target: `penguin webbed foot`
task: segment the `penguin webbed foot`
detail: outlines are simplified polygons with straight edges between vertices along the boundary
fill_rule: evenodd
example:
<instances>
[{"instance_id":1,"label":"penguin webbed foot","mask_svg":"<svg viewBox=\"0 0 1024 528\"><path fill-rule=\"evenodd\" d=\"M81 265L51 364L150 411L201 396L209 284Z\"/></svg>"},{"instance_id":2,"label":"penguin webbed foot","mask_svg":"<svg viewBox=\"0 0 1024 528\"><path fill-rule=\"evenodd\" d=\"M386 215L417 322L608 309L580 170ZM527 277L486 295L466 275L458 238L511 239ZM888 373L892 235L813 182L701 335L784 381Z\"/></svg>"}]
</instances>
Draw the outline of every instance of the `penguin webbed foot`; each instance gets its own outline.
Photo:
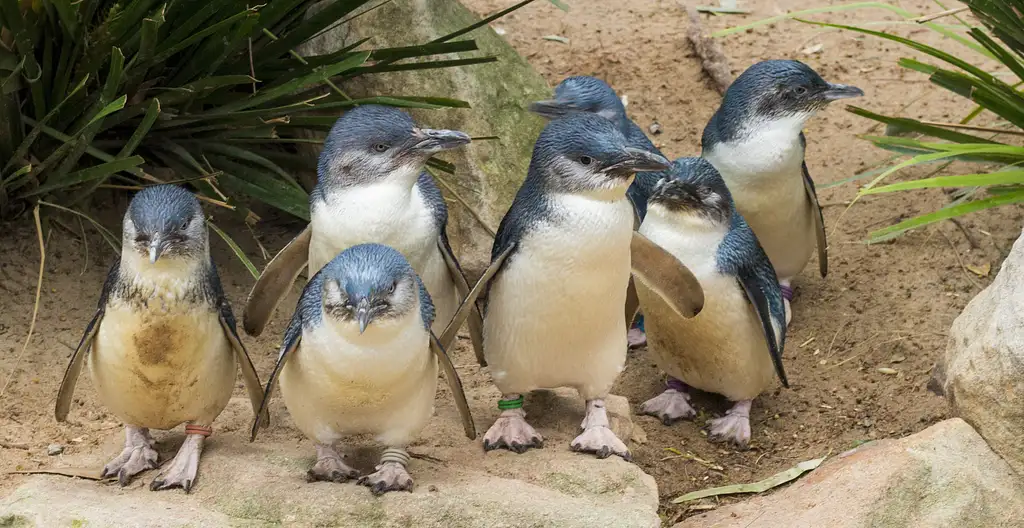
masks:
<instances>
[{"instance_id":1,"label":"penguin webbed foot","mask_svg":"<svg viewBox=\"0 0 1024 528\"><path fill-rule=\"evenodd\" d=\"M669 426L682 419L691 419L696 416L696 412L689 402L689 395L684 392L673 389L668 389L657 396L644 402L640 407L641 414L649 415L659 418L665 426Z\"/></svg>"},{"instance_id":2,"label":"penguin webbed foot","mask_svg":"<svg viewBox=\"0 0 1024 528\"><path fill-rule=\"evenodd\" d=\"M623 441L618 438L610 428L604 401L603 399L592 399L587 401L587 408L585 417L581 425L584 431L571 442L570 447L571 451L593 453L600 459L605 459L615 454L627 461L632 461L631 453Z\"/></svg>"},{"instance_id":3,"label":"penguin webbed foot","mask_svg":"<svg viewBox=\"0 0 1024 528\"><path fill-rule=\"evenodd\" d=\"M188 434L169 466L163 471L151 482L150 489L154 491L176 488L182 488L186 493L190 492L196 480L199 462L205 437L203 434Z\"/></svg>"},{"instance_id":4,"label":"penguin webbed foot","mask_svg":"<svg viewBox=\"0 0 1024 528\"><path fill-rule=\"evenodd\" d=\"M586 429L572 441L570 447L571 451L591 453L595 454L597 458L602 459L608 458L612 455L617 455L627 461L632 461L631 453L628 448L614 433L608 426L593 426Z\"/></svg>"},{"instance_id":5,"label":"penguin webbed foot","mask_svg":"<svg viewBox=\"0 0 1024 528\"><path fill-rule=\"evenodd\" d=\"M158 467L158 453L153 447L155 441L146 428L141 428L129 425L125 427L126 435L125 446L121 453L105 465L102 474L102 478L117 476L119 484L123 487L130 483L134 476L144 471Z\"/></svg>"},{"instance_id":6,"label":"penguin webbed foot","mask_svg":"<svg viewBox=\"0 0 1024 528\"><path fill-rule=\"evenodd\" d=\"M413 480L406 467L399 462L389 461L376 466L376 472L362 477L358 480L358 484L369 487L374 496L378 496L391 491L407 491L411 492L413 488Z\"/></svg>"},{"instance_id":7,"label":"penguin webbed foot","mask_svg":"<svg viewBox=\"0 0 1024 528\"><path fill-rule=\"evenodd\" d=\"M747 449L751 435L751 429L749 419L751 400L743 400L735 404L723 417L712 419L710 423L709 441L728 443L742 450Z\"/></svg>"},{"instance_id":8,"label":"penguin webbed foot","mask_svg":"<svg viewBox=\"0 0 1024 528\"><path fill-rule=\"evenodd\" d=\"M543 438L525 419L525 412L521 409L509 409L503 411L484 436L483 445L485 451L489 451L502 448L521 454L532 448L543 448Z\"/></svg>"},{"instance_id":9,"label":"penguin webbed foot","mask_svg":"<svg viewBox=\"0 0 1024 528\"><path fill-rule=\"evenodd\" d=\"M339 453L331 446L319 444L317 446L317 459L313 466L307 473L307 482L323 481L334 482L342 482L360 477L359 471L345 464L343 460L343 455Z\"/></svg>"}]
</instances>

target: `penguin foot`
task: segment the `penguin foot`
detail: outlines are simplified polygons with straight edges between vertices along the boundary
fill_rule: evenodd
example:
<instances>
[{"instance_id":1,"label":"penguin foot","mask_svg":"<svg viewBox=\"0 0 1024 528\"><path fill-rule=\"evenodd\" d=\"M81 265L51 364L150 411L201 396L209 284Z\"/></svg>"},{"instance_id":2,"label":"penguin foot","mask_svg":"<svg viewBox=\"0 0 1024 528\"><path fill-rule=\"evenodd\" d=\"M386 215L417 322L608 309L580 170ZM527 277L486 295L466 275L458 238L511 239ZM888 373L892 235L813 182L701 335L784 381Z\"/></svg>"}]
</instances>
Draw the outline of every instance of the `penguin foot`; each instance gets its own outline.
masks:
<instances>
[{"instance_id":1,"label":"penguin foot","mask_svg":"<svg viewBox=\"0 0 1024 528\"><path fill-rule=\"evenodd\" d=\"M126 438L124 448L120 454L105 465L102 474L102 478L117 476L120 486L126 486L136 474L149 469L154 469L158 467L158 454L153 447L155 441L150 434L148 429L129 425L125 429Z\"/></svg>"},{"instance_id":2,"label":"penguin foot","mask_svg":"<svg viewBox=\"0 0 1024 528\"><path fill-rule=\"evenodd\" d=\"M375 496L379 496L387 492L394 491L412 491L413 487L413 480L406 467L399 462L389 461L376 466L374 473L362 477L358 480L358 484L369 487L371 491Z\"/></svg>"},{"instance_id":3,"label":"penguin foot","mask_svg":"<svg viewBox=\"0 0 1024 528\"><path fill-rule=\"evenodd\" d=\"M345 464L343 460L343 455L339 453L331 446L323 444L317 444L317 459L314 465L307 473L307 482L321 481L342 482L359 477L359 472L355 469Z\"/></svg>"},{"instance_id":4,"label":"penguin foot","mask_svg":"<svg viewBox=\"0 0 1024 528\"><path fill-rule=\"evenodd\" d=\"M660 419L664 425L668 426L681 419L691 419L697 414L689 402L690 397L687 393L672 389L667 389L662 393L655 397L644 402L640 407L641 414L654 416Z\"/></svg>"},{"instance_id":5,"label":"penguin foot","mask_svg":"<svg viewBox=\"0 0 1024 528\"><path fill-rule=\"evenodd\" d=\"M711 420L710 427L709 440L713 442L722 442L731 444L740 449L747 449L751 435L751 431L749 419L749 413L751 405L751 400L744 400L736 403L731 409L727 411L725 416Z\"/></svg>"},{"instance_id":6,"label":"penguin foot","mask_svg":"<svg viewBox=\"0 0 1024 528\"><path fill-rule=\"evenodd\" d=\"M504 448L520 454L525 452L530 448L543 448L543 438L525 419L525 411L521 409L505 409L486 433L483 442L484 451L489 451L500 448Z\"/></svg>"},{"instance_id":7,"label":"penguin foot","mask_svg":"<svg viewBox=\"0 0 1024 528\"><path fill-rule=\"evenodd\" d=\"M150 489L154 491L180 487L188 494L195 482L198 470L198 465L206 434L195 434L187 434L184 442L178 451L168 468L163 471L151 482Z\"/></svg>"},{"instance_id":8,"label":"penguin foot","mask_svg":"<svg viewBox=\"0 0 1024 528\"><path fill-rule=\"evenodd\" d=\"M633 327L627 333L627 340L628 348L632 349L644 346L647 342L645 331L637 327Z\"/></svg>"},{"instance_id":9,"label":"penguin foot","mask_svg":"<svg viewBox=\"0 0 1024 528\"><path fill-rule=\"evenodd\" d=\"M570 447L571 451L593 453L600 459L605 459L615 454L627 461L632 461L631 454L626 445L606 426L593 426L586 429L571 442Z\"/></svg>"}]
</instances>

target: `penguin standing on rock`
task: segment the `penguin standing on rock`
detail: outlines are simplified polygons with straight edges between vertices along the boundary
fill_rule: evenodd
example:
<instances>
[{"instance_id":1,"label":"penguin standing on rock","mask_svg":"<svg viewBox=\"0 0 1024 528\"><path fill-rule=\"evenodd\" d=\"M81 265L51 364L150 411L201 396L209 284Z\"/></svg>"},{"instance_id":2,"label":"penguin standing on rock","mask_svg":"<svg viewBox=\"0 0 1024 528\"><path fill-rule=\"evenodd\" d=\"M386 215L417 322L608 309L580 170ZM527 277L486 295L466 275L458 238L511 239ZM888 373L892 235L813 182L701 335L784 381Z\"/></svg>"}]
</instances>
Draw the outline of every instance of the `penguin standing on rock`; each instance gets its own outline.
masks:
<instances>
[{"instance_id":1,"label":"penguin standing on rock","mask_svg":"<svg viewBox=\"0 0 1024 528\"><path fill-rule=\"evenodd\" d=\"M189 492L195 482L204 439L212 433L212 423L226 406L234 389L236 366L240 367L255 412L264 395L258 377L237 333L235 321L209 253L207 226L197 197L180 187L162 185L146 188L133 197L123 221L122 255L111 269L102 290L99 305L69 363L58 394L55 412L58 421L65 421L79 376L87 363L95 388L106 407L125 424L126 441L123 451L103 468L103 477L116 476L123 487L138 473L159 467L150 429L171 429L185 422L185 440L171 464L150 483L153 490L180 487Z\"/></svg>"},{"instance_id":2,"label":"penguin standing on rock","mask_svg":"<svg viewBox=\"0 0 1024 528\"><path fill-rule=\"evenodd\" d=\"M317 460L307 474L308 479L339 482L359 477L358 471L346 465L335 444L349 435L368 433L387 446L374 473L360 477L358 482L369 487L374 494L412 489L413 481L408 471L409 455L404 449L426 425L433 412L439 359L443 367L470 439L477 435L457 373L430 327L435 321L434 307L425 287L401 252L379 244L360 244L343 251L313 276L306 286L285 335L278 362L267 383L264 410L278 378L286 405L299 430L316 442ZM456 318L455 329L460 326L481 288L476 287ZM261 422L258 417L251 430L253 441Z\"/></svg>"},{"instance_id":3,"label":"penguin standing on rock","mask_svg":"<svg viewBox=\"0 0 1024 528\"><path fill-rule=\"evenodd\" d=\"M654 292L643 283L636 285L641 306L647 316L648 349L657 365L671 376L668 389L641 405L641 412L659 417L666 425L676 420L695 416L685 384L723 395L735 403L725 416L711 421L709 439L745 448L750 440L749 414L752 400L774 384L776 376L788 387L782 359L786 330L783 299L775 271L750 228L735 210L728 188L713 166L703 158L683 158L673 163L673 176L658 183L650 197L648 213L639 232L676 257L696 275L705 293L704 309L694 318L681 318Z\"/></svg>"},{"instance_id":4,"label":"penguin standing on rock","mask_svg":"<svg viewBox=\"0 0 1024 528\"><path fill-rule=\"evenodd\" d=\"M802 130L808 120L832 101L865 95L857 87L829 83L804 63L791 60L769 60L753 65L741 74L726 91L721 106L707 124L702 137L702 156L712 163L727 184L738 210L754 232L777 272L785 300L787 324L791 317L790 302L793 296L791 281L803 270L817 245L819 269L822 278L827 274L827 247L823 220L814 185L805 162L806 140Z\"/></svg>"},{"instance_id":5,"label":"penguin standing on rock","mask_svg":"<svg viewBox=\"0 0 1024 528\"><path fill-rule=\"evenodd\" d=\"M260 334L276 308L307 263L310 277L343 250L362 243L381 243L401 252L425 283L437 310L435 333L441 333L470 289L446 236L447 207L434 179L423 170L426 162L434 153L468 144L471 138L463 132L419 128L407 113L390 106L362 105L347 112L339 118L326 139L318 166L318 181L310 197L311 223L271 261L252 289L244 311L243 326L250 335ZM479 311L470 316L470 330L478 360L482 361Z\"/></svg>"},{"instance_id":6,"label":"penguin standing on rock","mask_svg":"<svg viewBox=\"0 0 1024 528\"><path fill-rule=\"evenodd\" d=\"M631 269L636 279L645 282L682 316L691 317L701 309L702 295L696 279L675 258L632 231L633 210L625 195L635 172L667 169L669 163L662 156L628 146L626 138L609 120L589 113L574 113L548 123L536 142L528 174L498 230L493 249L484 325L484 349L493 380L502 393L499 416L483 438L485 451L503 447L518 452L542 445L543 437L526 422L522 395L537 388L574 387L587 402L582 433L571 442L571 449L604 458L614 454L629 460L629 448L610 430L604 399L624 365L626 354L624 305Z\"/></svg>"}]
</instances>

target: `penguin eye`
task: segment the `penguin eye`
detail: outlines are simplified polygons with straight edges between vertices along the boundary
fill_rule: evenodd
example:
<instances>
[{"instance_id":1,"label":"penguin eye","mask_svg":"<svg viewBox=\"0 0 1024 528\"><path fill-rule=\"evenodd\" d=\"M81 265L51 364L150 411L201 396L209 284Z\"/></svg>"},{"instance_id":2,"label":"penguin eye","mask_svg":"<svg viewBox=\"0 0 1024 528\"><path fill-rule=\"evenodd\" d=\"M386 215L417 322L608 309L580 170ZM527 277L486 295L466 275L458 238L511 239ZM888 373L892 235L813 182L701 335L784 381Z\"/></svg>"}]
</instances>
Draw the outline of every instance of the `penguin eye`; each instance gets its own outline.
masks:
<instances>
[{"instance_id":1,"label":"penguin eye","mask_svg":"<svg viewBox=\"0 0 1024 528\"><path fill-rule=\"evenodd\" d=\"M584 155L579 157L579 163L585 166L589 166L594 163L594 159L593 158L589 156Z\"/></svg>"},{"instance_id":2,"label":"penguin eye","mask_svg":"<svg viewBox=\"0 0 1024 528\"><path fill-rule=\"evenodd\" d=\"M803 86L797 86L794 90L795 94L801 96L805 95L807 92L807 88Z\"/></svg>"},{"instance_id":3,"label":"penguin eye","mask_svg":"<svg viewBox=\"0 0 1024 528\"><path fill-rule=\"evenodd\" d=\"M376 143L378 144L374 144L372 148L376 152L381 153L387 151L389 147L386 144L382 143Z\"/></svg>"},{"instance_id":4,"label":"penguin eye","mask_svg":"<svg viewBox=\"0 0 1024 528\"><path fill-rule=\"evenodd\" d=\"M388 291L389 294L391 294L395 292L397 286L397 282L393 282L389 288Z\"/></svg>"},{"instance_id":5,"label":"penguin eye","mask_svg":"<svg viewBox=\"0 0 1024 528\"><path fill-rule=\"evenodd\" d=\"M191 222L187 219L183 221L183 223L179 226L179 230L183 230L182 231L186 230L190 223Z\"/></svg>"}]
</instances>

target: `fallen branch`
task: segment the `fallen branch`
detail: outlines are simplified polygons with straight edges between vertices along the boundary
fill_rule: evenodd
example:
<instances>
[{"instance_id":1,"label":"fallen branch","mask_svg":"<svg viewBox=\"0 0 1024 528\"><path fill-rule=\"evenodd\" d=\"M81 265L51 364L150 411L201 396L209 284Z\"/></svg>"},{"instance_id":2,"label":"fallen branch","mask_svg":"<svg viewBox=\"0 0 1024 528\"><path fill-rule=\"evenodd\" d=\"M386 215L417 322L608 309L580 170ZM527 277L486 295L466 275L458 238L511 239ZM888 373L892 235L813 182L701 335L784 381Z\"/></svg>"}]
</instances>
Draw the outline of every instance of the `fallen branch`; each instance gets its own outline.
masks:
<instances>
[{"instance_id":1,"label":"fallen branch","mask_svg":"<svg viewBox=\"0 0 1024 528\"><path fill-rule=\"evenodd\" d=\"M764 480L754 483L737 484L701 490L689 493L673 499L671 503L678 504L702 498L724 495L746 493L761 493L796 479L803 474L816 468L825 460L825 457L802 462L787 470L776 474Z\"/></svg>"},{"instance_id":2,"label":"fallen branch","mask_svg":"<svg viewBox=\"0 0 1024 528\"><path fill-rule=\"evenodd\" d=\"M691 24L687 30L687 36L696 54L700 57L702 68L712 80L716 89L720 94L724 94L726 90L733 80L728 61L717 42L704 30L699 13L695 8L683 5L680 1L681 7L685 8Z\"/></svg>"}]
</instances>

